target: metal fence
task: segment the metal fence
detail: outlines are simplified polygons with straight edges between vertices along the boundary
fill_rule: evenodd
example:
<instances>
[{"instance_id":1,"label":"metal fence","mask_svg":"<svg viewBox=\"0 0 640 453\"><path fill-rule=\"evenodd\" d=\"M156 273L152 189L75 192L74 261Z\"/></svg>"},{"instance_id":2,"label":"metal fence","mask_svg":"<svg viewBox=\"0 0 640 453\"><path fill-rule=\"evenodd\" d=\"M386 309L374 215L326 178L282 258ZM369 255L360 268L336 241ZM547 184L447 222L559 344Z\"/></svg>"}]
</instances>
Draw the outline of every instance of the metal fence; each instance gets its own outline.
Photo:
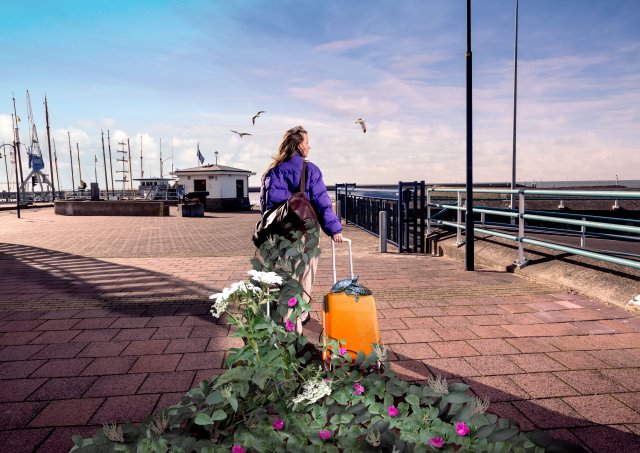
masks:
<instances>
[{"instance_id":1,"label":"metal fence","mask_svg":"<svg viewBox=\"0 0 640 453\"><path fill-rule=\"evenodd\" d=\"M527 263L523 245L528 244L634 268L640 270L640 219L621 216L619 200L640 200L640 192L622 191L584 191L523 189L519 190L474 188L474 230L479 233L487 234L516 242L518 246L518 254L513 263L521 267ZM425 253L425 241L436 226L455 230L458 246L464 243L466 188L426 188L423 182L399 182L397 190L379 190L357 189L355 184L336 184L336 199L340 210L339 214L346 221L379 236L379 212L383 211L387 217L387 241L398 246L400 253L409 252ZM609 215L598 215L578 214L562 211L567 200L613 200ZM552 200L559 210L526 209L542 200ZM512 193L517 196L517 204L512 207L500 207L495 204L507 203ZM570 238L575 244L568 243L565 238Z\"/></svg>"}]
</instances>

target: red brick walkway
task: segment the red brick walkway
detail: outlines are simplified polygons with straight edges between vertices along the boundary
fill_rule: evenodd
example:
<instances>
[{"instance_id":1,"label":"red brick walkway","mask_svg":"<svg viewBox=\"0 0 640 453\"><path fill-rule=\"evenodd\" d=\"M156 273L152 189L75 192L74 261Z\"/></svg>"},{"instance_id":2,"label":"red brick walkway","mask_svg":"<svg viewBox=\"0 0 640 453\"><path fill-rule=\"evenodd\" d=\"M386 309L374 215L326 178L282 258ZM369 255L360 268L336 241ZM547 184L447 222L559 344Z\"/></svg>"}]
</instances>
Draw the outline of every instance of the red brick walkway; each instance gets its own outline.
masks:
<instances>
[{"instance_id":1,"label":"red brick walkway","mask_svg":"<svg viewBox=\"0 0 640 453\"><path fill-rule=\"evenodd\" d=\"M225 351L236 343L228 335L228 327L216 324L208 314L207 295L245 277L253 250L248 238L256 219L256 214L221 214L202 219L73 217L54 216L51 208L23 212L20 222L10 212L0 212L0 451L10 452L35 451L50 452L69 451L71 434L91 435L103 422L139 421L156 410L173 403L201 379L208 378L222 367ZM406 379L421 380L436 373L469 383L477 394L491 398L491 411L518 421L524 429L540 428L599 452L640 452L640 319L629 312L528 282L513 275L489 269L466 273L462 264L442 257L377 254L375 238L349 227L345 234L354 239L354 265L363 283L375 291L383 339L390 349L394 369ZM321 259L315 297L318 301L331 285L330 254L325 251ZM314 321L307 325L310 338L317 338L320 323Z\"/></svg>"}]
</instances>

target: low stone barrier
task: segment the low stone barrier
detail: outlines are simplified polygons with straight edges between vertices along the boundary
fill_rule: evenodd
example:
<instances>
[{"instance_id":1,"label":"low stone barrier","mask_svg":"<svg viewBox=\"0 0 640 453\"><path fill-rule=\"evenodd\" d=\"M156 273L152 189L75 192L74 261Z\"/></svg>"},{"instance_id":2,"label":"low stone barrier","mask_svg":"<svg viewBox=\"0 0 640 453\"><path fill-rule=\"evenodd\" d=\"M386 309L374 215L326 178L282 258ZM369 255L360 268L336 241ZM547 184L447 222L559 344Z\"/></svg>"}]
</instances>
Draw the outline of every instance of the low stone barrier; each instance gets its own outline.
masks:
<instances>
[{"instance_id":1,"label":"low stone barrier","mask_svg":"<svg viewBox=\"0 0 640 453\"><path fill-rule=\"evenodd\" d=\"M57 215L80 216L169 216L169 205L161 201L131 200L102 200L98 201L80 200L56 200L54 204L54 211Z\"/></svg>"}]
</instances>

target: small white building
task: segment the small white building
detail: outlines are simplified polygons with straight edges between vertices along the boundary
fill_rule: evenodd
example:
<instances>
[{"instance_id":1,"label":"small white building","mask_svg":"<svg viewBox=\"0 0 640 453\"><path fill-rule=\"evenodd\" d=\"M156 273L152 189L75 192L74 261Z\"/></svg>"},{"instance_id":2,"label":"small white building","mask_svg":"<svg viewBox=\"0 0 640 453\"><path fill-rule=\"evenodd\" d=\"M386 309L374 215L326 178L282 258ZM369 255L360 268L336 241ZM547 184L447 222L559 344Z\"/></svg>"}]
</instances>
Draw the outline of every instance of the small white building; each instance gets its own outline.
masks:
<instances>
[{"instance_id":1,"label":"small white building","mask_svg":"<svg viewBox=\"0 0 640 453\"><path fill-rule=\"evenodd\" d=\"M178 178L178 184L184 188L185 193L196 192L209 192L206 196L201 198L206 211L240 210L249 210L251 206L249 200L248 190L249 186L248 181L249 177L256 174L255 172L221 165L204 165L175 171L171 173Z\"/></svg>"}]
</instances>

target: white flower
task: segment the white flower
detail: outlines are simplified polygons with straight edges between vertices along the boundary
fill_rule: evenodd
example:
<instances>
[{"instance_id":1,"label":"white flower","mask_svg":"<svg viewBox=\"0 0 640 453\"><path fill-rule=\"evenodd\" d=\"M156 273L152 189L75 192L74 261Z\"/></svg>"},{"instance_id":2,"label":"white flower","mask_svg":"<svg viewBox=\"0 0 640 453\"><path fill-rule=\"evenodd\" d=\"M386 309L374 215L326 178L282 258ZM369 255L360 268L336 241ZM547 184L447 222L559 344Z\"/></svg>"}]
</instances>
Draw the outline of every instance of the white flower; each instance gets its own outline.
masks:
<instances>
[{"instance_id":1,"label":"white flower","mask_svg":"<svg viewBox=\"0 0 640 453\"><path fill-rule=\"evenodd\" d=\"M317 381L307 381L303 386L303 391L292 400L294 407L298 404L306 400L308 405L317 401L323 397L331 394L331 381L325 380L319 380Z\"/></svg>"},{"instance_id":2,"label":"white flower","mask_svg":"<svg viewBox=\"0 0 640 453\"><path fill-rule=\"evenodd\" d=\"M251 279L257 282L262 283L273 286L278 286L282 285L283 281L281 276L280 276L274 272L262 272L254 270L247 271L251 278Z\"/></svg>"},{"instance_id":3,"label":"white flower","mask_svg":"<svg viewBox=\"0 0 640 453\"><path fill-rule=\"evenodd\" d=\"M223 297L222 298L223 294L218 294L215 303L211 307L210 311L211 315L215 318L219 318L226 310L228 305L228 299Z\"/></svg>"}]
</instances>

